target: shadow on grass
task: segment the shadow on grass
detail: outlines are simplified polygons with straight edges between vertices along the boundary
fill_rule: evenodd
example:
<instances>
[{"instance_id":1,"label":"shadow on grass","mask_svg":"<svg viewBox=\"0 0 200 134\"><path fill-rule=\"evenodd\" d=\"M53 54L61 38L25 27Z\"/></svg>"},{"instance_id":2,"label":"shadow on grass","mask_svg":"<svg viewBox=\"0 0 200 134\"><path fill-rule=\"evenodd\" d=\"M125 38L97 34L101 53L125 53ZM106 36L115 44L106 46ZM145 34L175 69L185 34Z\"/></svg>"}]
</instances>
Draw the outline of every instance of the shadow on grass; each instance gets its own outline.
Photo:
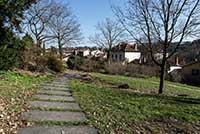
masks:
<instances>
[{"instance_id":1,"label":"shadow on grass","mask_svg":"<svg viewBox=\"0 0 200 134\"><path fill-rule=\"evenodd\" d=\"M129 92L120 90L119 92L122 92L131 96L136 97L152 98L156 98L157 99L166 101L168 103L173 103L174 105L174 103L178 104L176 103L181 104L200 104L200 98L193 98L186 96L169 96L165 95L153 94L137 93Z\"/></svg>"}]
</instances>

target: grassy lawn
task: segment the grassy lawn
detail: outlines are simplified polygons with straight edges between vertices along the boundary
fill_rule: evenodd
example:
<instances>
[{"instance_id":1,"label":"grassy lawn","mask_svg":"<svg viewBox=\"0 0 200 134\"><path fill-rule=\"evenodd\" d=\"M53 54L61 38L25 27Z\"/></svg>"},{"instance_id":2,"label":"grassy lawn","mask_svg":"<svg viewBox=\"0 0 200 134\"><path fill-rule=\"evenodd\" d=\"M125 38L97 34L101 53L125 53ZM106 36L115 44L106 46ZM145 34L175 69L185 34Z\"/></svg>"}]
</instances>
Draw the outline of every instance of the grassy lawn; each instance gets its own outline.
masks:
<instances>
[{"instance_id":1,"label":"grassy lawn","mask_svg":"<svg viewBox=\"0 0 200 134\"><path fill-rule=\"evenodd\" d=\"M166 85L165 94L163 95L157 95L157 84L148 81L156 81L156 79L154 78L139 79L120 76L115 76L92 73L91 77L96 80L88 82L80 80L74 80L70 82L70 86L73 90L73 95L80 103L82 108L86 113L89 119L90 123L97 127L100 131L101 134L114 133L127 133L127 134L143 132L144 133L175 133L180 132L185 133L190 132L188 133L198 132L200 121L200 93L195 91L183 90L179 88L174 88ZM124 83L129 83L131 90L138 90L141 92L131 92L121 89L113 88L111 87L115 85ZM181 97L176 95L179 94L187 94L187 97ZM155 91L155 93L148 92L148 90ZM191 88L191 86L183 85L186 87ZM194 87L195 89L199 89L198 87ZM95 82L99 80L101 82ZM106 86L111 84L112 86Z\"/></svg>"},{"instance_id":2,"label":"grassy lawn","mask_svg":"<svg viewBox=\"0 0 200 134\"><path fill-rule=\"evenodd\" d=\"M46 76L37 76L23 75L12 72L8 72L0 71L0 125L1 131L5 132L6 133L13 133L17 127L18 127L23 124L19 121L18 117L21 112L25 110L25 106L26 102L30 99L31 95L37 90L37 85L50 79Z\"/></svg>"},{"instance_id":3,"label":"grassy lawn","mask_svg":"<svg viewBox=\"0 0 200 134\"><path fill-rule=\"evenodd\" d=\"M96 73L91 73L90 75L95 79L102 81L109 84L117 85L127 83L133 91L134 90L138 90L142 91L146 93L149 92L153 92L157 93L158 91L157 92L159 85L159 79L154 77L152 78L136 78L123 76L107 75ZM198 90L200 91L200 87L191 86L183 84L166 81L165 84L164 94L167 95L178 95L183 94L188 95L191 97L193 97L200 98L200 92L196 91L194 90ZM172 86L171 85L177 86L175 88ZM190 89L192 90L183 89L186 88Z\"/></svg>"}]
</instances>

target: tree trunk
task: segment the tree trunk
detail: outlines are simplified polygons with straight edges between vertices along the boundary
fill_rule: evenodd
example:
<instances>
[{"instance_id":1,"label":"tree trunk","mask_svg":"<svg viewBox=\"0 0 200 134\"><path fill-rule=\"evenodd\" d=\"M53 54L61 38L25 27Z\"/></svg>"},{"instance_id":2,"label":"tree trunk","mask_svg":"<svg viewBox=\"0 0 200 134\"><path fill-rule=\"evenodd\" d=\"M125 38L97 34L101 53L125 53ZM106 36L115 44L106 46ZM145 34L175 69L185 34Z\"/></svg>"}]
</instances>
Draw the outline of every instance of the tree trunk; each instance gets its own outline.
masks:
<instances>
[{"instance_id":1,"label":"tree trunk","mask_svg":"<svg viewBox=\"0 0 200 134\"><path fill-rule=\"evenodd\" d=\"M41 43L39 39L37 38L36 37L37 43L37 54L40 55L41 55Z\"/></svg>"},{"instance_id":2,"label":"tree trunk","mask_svg":"<svg viewBox=\"0 0 200 134\"><path fill-rule=\"evenodd\" d=\"M165 76L165 72L166 74L165 69L165 65L166 67L165 63L165 61L161 66L160 77L160 79L159 92L157 93L162 94L163 92L164 84Z\"/></svg>"},{"instance_id":3,"label":"tree trunk","mask_svg":"<svg viewBox=\"0 0 200 134\"><path fill-rule=\"evenodd\" d=\"M58 44L59 50L60 60L64 59L63 58L63 51L61 42L58 38Z\"/></svg>"},{"instance_id":4,"label":"tree trunk","mask_svg":"<svg viewBox=\"0 0 200 134\"><path fill-rule=\"evenodd\" d=\"M111 49L109 49L108 52L107 56L108 60L108 63L110 66L111 62Z\"/></svg>"},{"instance_id":5,"label":"tree trunk","mask_svg":"<svg viewBox=\"0 0 200 134\"><path fill-rule=\"evenodd\" d=\"M43 43L43 54L45 54L46 48L46 46L44 42Z\"/></svg>"}]
</instances>

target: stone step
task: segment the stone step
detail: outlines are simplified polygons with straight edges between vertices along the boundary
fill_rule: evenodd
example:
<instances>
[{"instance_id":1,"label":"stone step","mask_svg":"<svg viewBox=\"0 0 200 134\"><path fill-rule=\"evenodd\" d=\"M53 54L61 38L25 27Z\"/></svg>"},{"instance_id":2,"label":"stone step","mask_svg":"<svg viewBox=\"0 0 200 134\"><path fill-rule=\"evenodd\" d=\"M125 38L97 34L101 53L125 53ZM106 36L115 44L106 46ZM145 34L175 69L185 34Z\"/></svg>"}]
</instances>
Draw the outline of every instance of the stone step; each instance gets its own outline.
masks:
<instances>
[{"instance_id":1,"label":"stone step","mask_svg":"<svg viewBox=\"0 0 200 134\"><path fill-rule=\"evenodd\" d=\"M42 108L51 109L66 110L81 110L78 103L68 103L64 102L66 103L58 102L54 102L38 101L32 101L30 102L29 103L30 107L33 108Z\"/></svg>"},{"instance_id":2,"label":"stone step","mask_svg":"<svg viewBox=\"0 0 200 134\"><path fill-rule=\"evenodd\" d=\"M57 87L45 86L41 86L41 89L53 90L60 91L69 91L70 89L66 87L66 88Z\"/></svg>"},{"instance_id":3,"label":"stone step","mask_svg":"<svg viewBox=\"0 0 200 134\"><path fill-rule=\"evenodd\" d=\"M96 134L98 133L96 129L94 127L84 126L31 126L33 127L24 128L20 129L17 133L18 134Z\"/></svg>"},{"instance_id":4,"label":"stone step","mask_svg":"<svg viewBox=\"0 0 200 134\"><path fill-rule=\"evenodd\" d=\"M39 122L47 121L64 122L85 122L86 120L85 114L82 112L72 112L64 111L66 112L56 111L43 111L35 110L31 110L27 112L26 112L21 115L21 119L24 120L26 120L30 121L28 120Z\"/></svg>"},{"instance_id":5,"label":"stone step","mask_svg":"<svg viewBox=\"0 0 200 134\"><path fill-rule=\"evenodd\" d=\"M69 96L64 96L50 95L34 95L33 98L40 100L45 100L49 101L47 100L52 101L75 101L75 99L73 97Z\"/></svg>"},{"instance_id":6,"label":"stone step","mask_svg":"<svg viewBox=\"0 0 200 134\"><path fill-rule=\"evenodd\" d=\"M48 90L38 90L37 94L38 93L39 94L43 94L56 95L62 95L71 96L71 93L68 91L62 91Z\"/></svg>"},{"instance_id":7,"label":"stone step","mask_svg":"<svg viewBox=\"0 0 200 134\"><path fill-rule=\"evenodd\" d=\"M50 86L57 87L63 87L64 88L68 86L65 84L55 84L51 83L47 83L42 85L43 86L48 86L52 87Z\"/></svg>"},{"instance_id":8,"label":"stone step","mask_svg":"<svg viewBox=\"0 0 200 134\"><path fill-rule=\"evenodd\" d=\"M67 84L67 81L52 81L51 84L57 84L60 85L58 84L65 85Z\"/></svg>"}]
</instances>

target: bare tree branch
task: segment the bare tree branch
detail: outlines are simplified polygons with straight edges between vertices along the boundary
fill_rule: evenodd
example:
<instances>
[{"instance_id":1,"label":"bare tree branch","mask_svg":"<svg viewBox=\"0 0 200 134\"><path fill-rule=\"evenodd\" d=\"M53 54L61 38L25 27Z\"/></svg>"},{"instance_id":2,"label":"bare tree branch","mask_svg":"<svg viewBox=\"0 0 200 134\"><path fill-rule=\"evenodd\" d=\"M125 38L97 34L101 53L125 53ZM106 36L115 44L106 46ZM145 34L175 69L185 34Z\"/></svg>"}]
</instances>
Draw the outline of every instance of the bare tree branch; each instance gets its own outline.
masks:
<instances>
[{"instance_id":1,"label":"bare tree branch","mask_svg":"<svg viewBox=\"0 0 200 134\"><path fill-rule=\"evenodd\" d=\"M110 61L110 56L112 47L118 44L119 42L124 41L125 37L125 30L121 25L121 24L115 21L112 21L112 20L108 18L103 21L104 22L98 23L98 25L96 27L97 32L94 36L89 38L90 41L98 46L102 48L105 48L108 52L108 58Z\"/></svg>"},{"instance_id":2,"label":"bare tree branch","mask_svg":"<svg viewBox=\"0 0 200 134\"><path fill-rule=\"evenodd\" d=\"M198 18L200 17L199 11L200 7L200 0L129 0L127 6L128 4L128 9L122 9L119 7L114 7L113 9L119 21L133 38L134 40L138 42L147 49L150 54L152 59L156 65L160 66L161 71L160 78L160 84L159 93L162 93L166 68L166 64L171 56L172 57L179 47L184 40L184 39L197 33L200 29L200 22ZM157 52L158 53L162 54L162 60L156 60L154 56ZM168 50L172 48L174 49L171 51ZM140 39L143 38L143 40Z\"/></svg>"}]
</instances>

